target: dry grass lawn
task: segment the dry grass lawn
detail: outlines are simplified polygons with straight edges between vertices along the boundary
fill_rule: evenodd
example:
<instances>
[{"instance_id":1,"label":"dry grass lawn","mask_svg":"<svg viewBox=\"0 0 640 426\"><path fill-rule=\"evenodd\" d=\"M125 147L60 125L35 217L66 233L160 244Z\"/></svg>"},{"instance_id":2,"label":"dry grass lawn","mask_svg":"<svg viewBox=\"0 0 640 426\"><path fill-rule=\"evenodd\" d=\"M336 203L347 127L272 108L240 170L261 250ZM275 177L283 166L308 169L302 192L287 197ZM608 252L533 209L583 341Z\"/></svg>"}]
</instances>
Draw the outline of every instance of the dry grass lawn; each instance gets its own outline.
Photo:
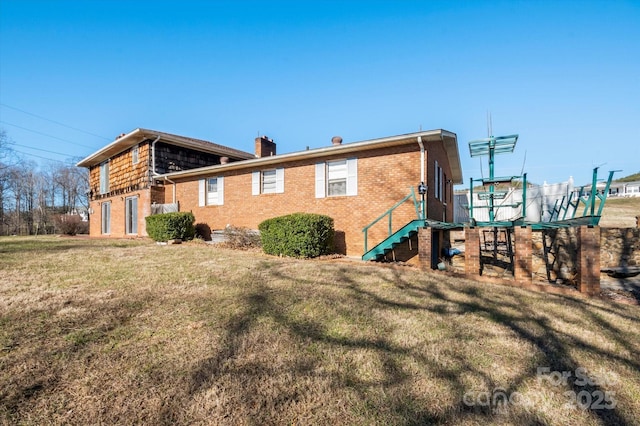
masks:
<instances>
[{"instance_id":1,"label":"dry grass lawn","mask_svg":"<svg viewBox=\"0 0 640 426\"><path fill-rule=\"evenodd\" d=\"M636 227L635 217L640 215L640 197L634 197L622 198L610 197L607 198L600 222L600 226L605 227Z\"/></svg>"},{"instance_id":2,"label":"dry grass lawn","mask_svg":"<svg viewBox=\"0 0 640 426\"><path fill-rule=\"evenodd\" d=\"M597 300L543 294L423 272L411 267L390 267L343 260L311 261L274 258L254 252L231 251L197 243L161 247L146 241L116 241L47 237L7 237L0 240L0 424L257 424L412 424L637 425L640 413L640 307ZM545 366L550 373L537 374Z\"/></svg>"}]
</instances>

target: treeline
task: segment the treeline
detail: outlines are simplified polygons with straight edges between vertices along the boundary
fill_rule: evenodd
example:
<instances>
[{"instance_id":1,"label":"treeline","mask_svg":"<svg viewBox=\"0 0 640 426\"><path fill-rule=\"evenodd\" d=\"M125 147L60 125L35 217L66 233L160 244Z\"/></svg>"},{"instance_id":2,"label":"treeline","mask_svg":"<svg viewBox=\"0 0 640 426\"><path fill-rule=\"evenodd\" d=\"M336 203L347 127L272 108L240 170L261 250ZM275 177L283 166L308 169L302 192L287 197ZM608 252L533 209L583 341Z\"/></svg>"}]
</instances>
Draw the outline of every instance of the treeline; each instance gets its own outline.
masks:
<instances>
[{"instance_id":1,"label":"treeline","mask_svg":"<svg viewBox=\"0 0 640 426\"><path fill-rule=\"evenodd\" d=\"M5 132L0 129L0 235L24 235L62 233L80 233L88 229L87 215L88 205L87 193L88 187L88 177L87 170L75 166L75 162L72 158L65 162L51 162L47 165L41 166L34 162L26 159L11 149L11 144Z\"/></svg>"}]
</instances>

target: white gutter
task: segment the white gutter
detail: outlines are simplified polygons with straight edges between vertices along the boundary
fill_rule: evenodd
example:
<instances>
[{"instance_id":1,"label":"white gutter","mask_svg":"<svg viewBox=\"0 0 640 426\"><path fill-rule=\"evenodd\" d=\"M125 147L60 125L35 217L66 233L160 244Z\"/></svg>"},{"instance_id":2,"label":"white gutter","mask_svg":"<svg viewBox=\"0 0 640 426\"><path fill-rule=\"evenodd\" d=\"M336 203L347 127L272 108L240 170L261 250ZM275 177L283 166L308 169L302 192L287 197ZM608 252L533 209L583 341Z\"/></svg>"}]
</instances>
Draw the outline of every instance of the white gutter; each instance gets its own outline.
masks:
<instances>
[{"instance_id":1,"label":"white gutter","mask_svg":"<svg viewBox=\"0 0 640 426\"><path fill-rule=\"evenodd\" d=\"M303 159L319 158L334 154L343 154L361 151L367 149L373 149L407 144L415 141L414 137L420 136L422 140L439 140L443 135L455 137L455 134L441 130L432 130L372 140L363 141L296 152L233 162L223 165L208 166L200 168L167 173L167 175L174 179L179 178L185 178L197 176L207 173L219 173L230 170L245 169L273 164L278 164L288 161L292 161ZM166 175L159 175L158 178L162 178Z\"/></svg>"}]
</instances>

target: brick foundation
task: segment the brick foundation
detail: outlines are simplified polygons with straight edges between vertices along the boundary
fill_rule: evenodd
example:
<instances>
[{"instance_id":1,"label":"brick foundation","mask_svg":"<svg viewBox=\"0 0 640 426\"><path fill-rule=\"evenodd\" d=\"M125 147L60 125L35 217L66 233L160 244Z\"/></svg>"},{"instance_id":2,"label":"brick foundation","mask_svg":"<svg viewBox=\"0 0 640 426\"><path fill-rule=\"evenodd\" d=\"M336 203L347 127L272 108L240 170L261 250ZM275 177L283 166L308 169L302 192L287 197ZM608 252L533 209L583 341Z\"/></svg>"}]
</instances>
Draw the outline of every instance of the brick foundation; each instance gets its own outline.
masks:
<instances>
[{"instance_id":1,"label":"brick foundation","mask_svg":"<svg viewBox=\"0 0 640 426\"><path fill-rule=\"evenodd\" d=\"M476 276L480 274L480 229L476 227L465 228L465 274L469 276Z\"/></svg>"},{"instance_id":2,"label":"brick foundation","mask_svg":"<svg viewBox=\"0 0 640 426\"><path fill-rule=\"evenodd\" d=\"M532 284L533 261L532 256L532 231L531 227L515 227L514 230L515 243L514 258L514 277L516 282L521 284L528 285Z\"/></svg>"},{"instance_id":3,"label":"brick foundation","mask_svg":"<svg viewBox=\"0 0 640 426\"><path fill-rule=\"evenodd\" d=\"M418 228L418 254L419 264L422 269L431 269L432 265L431 264L432 255L431 251L432 249L432 245L433 229L429 227Z\"/></svg>"}]
</instances>

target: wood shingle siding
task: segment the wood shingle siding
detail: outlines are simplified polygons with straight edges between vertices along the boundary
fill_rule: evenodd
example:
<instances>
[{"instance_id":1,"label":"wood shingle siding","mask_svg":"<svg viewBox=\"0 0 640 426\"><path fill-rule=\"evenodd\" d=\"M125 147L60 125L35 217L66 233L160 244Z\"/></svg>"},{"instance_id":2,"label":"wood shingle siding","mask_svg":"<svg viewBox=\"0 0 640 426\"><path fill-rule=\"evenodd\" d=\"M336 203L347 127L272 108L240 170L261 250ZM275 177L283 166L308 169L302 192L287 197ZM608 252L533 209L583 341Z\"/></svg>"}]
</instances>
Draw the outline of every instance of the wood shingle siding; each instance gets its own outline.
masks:
<instances>
[{"instance_id":1,"label":"wood shingle siding","mask_svg":"<svg viewBox=\"0 0 640 426\"><path fill-rule=\"evenodd\" d=\"M208 166L215 164L220 164L220 155L203 153L186 148L170 145L162 142L158 142L155 147L156 163L156 174L162 174Z\"/></svg>"},{"instance_id":2,"label":"wood shingle siding","mask_svg":"<svg viewBox=\"0 0 640 426\"><path fill-rule=\"evenodd\" d=\"M97 199L116 194L148 188L150 183L149 152L149 143L139 144L138 153L139 159L136 164L132 164L132 149L127 150L113 157L109 161L109 191L105 194L101 194L100 189L100 165L94 166L90 168L90 195L92 199Z\"/></svg>"}]
</instances>

